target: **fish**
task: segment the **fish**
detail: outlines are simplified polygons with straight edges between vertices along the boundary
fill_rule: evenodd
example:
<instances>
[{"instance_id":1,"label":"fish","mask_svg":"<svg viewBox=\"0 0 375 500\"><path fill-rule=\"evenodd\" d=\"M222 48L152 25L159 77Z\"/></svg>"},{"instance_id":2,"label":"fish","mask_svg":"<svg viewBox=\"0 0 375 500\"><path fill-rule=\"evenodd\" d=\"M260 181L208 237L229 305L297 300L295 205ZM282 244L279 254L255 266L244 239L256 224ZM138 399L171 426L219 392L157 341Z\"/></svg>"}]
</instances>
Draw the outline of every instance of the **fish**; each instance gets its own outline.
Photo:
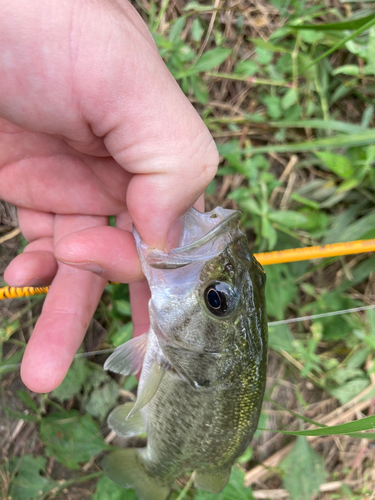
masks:
<instances>
[{"instance_id":1,"label":"fish","mask_svg":"<svg viewBox=\"0 0 375 500\"><path fill-rule=\"evenodd\" d=\"M218 207L209 212L201 213L192 208L185 214L178 247L167 252L148 247L141 239L137 231L133 231L144 274L150 286L151 296L149 303L150 328L148 332L132 339L116 349L106 362L104 368L125 375L141 373L138 389L138 397L135 403L126 403L114 409L108 418L108 425L117 435L125 437L147 434L147 447L118 449L105 457L103 464L104 471L114 482L126 488L133 488L140 500L165 500L169 495L175 479L186 473L194 472L194 486L213 493L219 493L228 482L232 465L248 446L257 427L265 388L267 364L267 324L265 298L265 272L250 251L246 237L239 229L241 212Z\"/></svg>"}]
</instances>

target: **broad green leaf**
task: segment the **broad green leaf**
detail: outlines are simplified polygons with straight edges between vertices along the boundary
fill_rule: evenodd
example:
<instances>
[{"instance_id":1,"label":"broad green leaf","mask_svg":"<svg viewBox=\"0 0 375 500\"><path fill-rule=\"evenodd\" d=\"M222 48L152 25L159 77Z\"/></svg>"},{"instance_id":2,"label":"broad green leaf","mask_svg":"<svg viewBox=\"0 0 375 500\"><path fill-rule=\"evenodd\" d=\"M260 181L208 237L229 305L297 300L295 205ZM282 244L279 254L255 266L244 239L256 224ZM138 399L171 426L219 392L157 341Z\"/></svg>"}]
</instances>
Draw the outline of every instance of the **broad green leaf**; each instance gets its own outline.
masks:
<instances>
[{"instance_id":1,"label":"broad green leaf","mask_svg":"<svg viewBox=\"0 0 375 500\"><path fill-rule=\"evenodd\" d=\"M364 281L370 274L370 273L374 271L375 267L375 254L369 258L361 262L351 270L352 274L352 280L347 279L343 281L343 282L337 289L338 292L341 293L351 288Z\"/></svg>"},{"instance_id":2,"label":"broad green leaf","mask_svg":"<svg viewBox=\"0 0 375 500\"><path fill-rule=\"evenodd\" d=\"M118 396L118 386L116 382L112 380L108 373L104 371L102 367L92 363L84 385L84 394L82 404L85 411L102 422L108 413L116 404Z\"/></svg>"},{"instance_id":3,"label":"broad green leaf","mask_svg":"<svg viewBox=\"0 0 375 500\"><path fill-rule=\"evenodd\" d=\"M349 35L342 39L337 43L333 45L314 60L300 71L297 76L306 72L315 66L321 61L345 45L346 45L368 29L375 25L375 17L371 18L360 27L354 31Z\"/></svg>"},{"instance_id":4,"label":"broad green leaf","mask_svg":"<svg viewBox=\"0 0 375 500\"><path fill-rule=\"evenodd\" d=\"M364 111L361 120L361 125L363 128L367 128L371 126L370 125L374 115L374 106L372 105L368 105ZM372 160L374 160L375 158L375 145L374 145L367 148L366 149L366 157L369 153L371 157L372 155ZM375 31L375 27L371 29ZM374 41L374 47L375 45L375 39Z\"/></svg>"},{"instance_id":5,"label":"broad green leaf","mask_svg":"<svg viewBox=\"0 0 375 500\"><path fill-rule=\"evenodd\" d=\"M83 407L85 411L95 418L96 418L102 423L108 413L116 404L119 393L117 383L107 375L105 383L91 392L83 401Z\"/></svg>"},{"instance_id":6,"label":"broad green leaf","mask_svg":"<svg viewBox=\"0 0 375 500\"><path fill-rule=\"evenodd\" d=\"M262 47L258 46L256 46L255 51L257 60L260 65L267 66L272 60L274 56L273 51L271 51Z\"/></svg>"},{"instance_id":7,"label":"broad green leaf","mask_svg":"<svg viewBox=\"0 0 375 500\"><path fill-rule=\"evenodd\" d=\"M275 95L268 95L263 99L263 103L264 103L267 109L268 114L271 118L276 120L280 118L282 115L281 101L279 97Z\"/></svg>"},{"instance_id":8,"label":"broad green leaf","mask_svg":"<svg viewBox=\"0 0 375 500\"><path fill-rule=\"evenodd\" d=\"M244 486L244 472L237 467L233 467L228 484L221 493L217 494L213 494L202 490L197 490L194 499L197 500L254 500L254 497L252 493L251 489Z\"/></svg>"},{"instance_id":9,"label":"broad green leaf","mask_svg":"<svg viewBox=\"0 0 375 500\"><path fill-rule=\"evenodd\" d=\"M297 297L297 288L294 282L294 278L291 274L287 264L276 264L278 265L268 266L266 270L267 280L266 292L267 308L268 315L277 319L278 320L284 319L285 315L285 310L289 303L290 303ZM283 293L279 293L281 289Z\"/></svg>"},{"instance_id":10,"label":"broad green leaf","mask_svg":"<svg viewBox=\"0 0 375 500\"><path fill-rule=\"evenodd\" d=\"M361 70L360 69L358 65L351 64L347 64L335 69L332 73L333 77L334 76L338 74L344 74L350 76L359 76Z\"/></svg>"},{"instance_id":11,"label":"broad green leaf","mask_svg":"<svg viewBox=\"0 0 375 500\"><path fill-rule=\"evenodd\" d=\"M45 446L46 454L52 456L68 468L75 469L80 469L80 463L86 462L102 451L109 448L101 437L99 428L90 415L81 416L77 410L71 410L66 412L59 412L48 416L43 419L40 426L40 436Z\"/></svg>"},{"instance_id":12,"label":"broad green leaf","mask_svg":"<svg viewBox=\"0 0 375 500\"><path fill-rule=\"evenodd\" d=\"M308 220L306 216L299 212L287 210L285 211L280 211L274 212L269 215L269 219L274 222L282 225L291 229L304 227Z\"/></svg>"},{"instance_id":13,"label":"broad green leaf","mask_svg":"<svg viewBox=\"0 0 375 500\"><path fill-rule=\"evenodd\" d=\"M339 242L339 238L340 238L343 231L356 219L358 212L358 206L352 206L338 215L332 218L333 223L332 224L329 231L325 236L322 243L325 244Z\"/></svg>"},{"instance_id":14,"label":"broad green leaf","mask_svg":"<svg viewBox=\"0 0 375 500\"><path fill-rule=\"evenodd\" d=\"M320 75L318 76L318 69L317 65L314 64L311 58L311 57L303 52L299 52L298 55L297 60L298 64L299 74L304 75L307 79L312 80L318 77L322 78L321 77ZM319 83L322 85L322 82Z\"/></svg>"},{"instance_id":15,"label":"broad green leaf","mask_svg":"<svg viewBox=\"0 0 375 500\"><path fill-rule=\"evenodd\" d=\"M341 233L337 240L337 242L358 240L371 231L375 228L375 209L363 217L357 220L346 227Z\"/></svg>"},{"instance_id":16,"label":"broad green leaf","mask_svg":"<svg viewBox=\"0 0 375 500\"><path fill-rule=\"evenodd\" d=\"M364 68L368 70L369 70L370 74L375 75L375 26L372 26L370 30L369 29L369 34L367 50L367 67Z\"/></svg>"},{"instance_id":17,"label":"broad green leaf","mask_svg":"<svg viewBox=\"0 0 375 500\"><path fill-rule=\"evenodd\" d=\"M131 376L126 377L123 387L124 390L131 391L135 388L138 384L137 378L133 375L129 375Z\"/></svg>"},{"instance_id":18,"label":"broad green leaf","mask_svg":"<svg viewBox=\"0 0 375 500\"><path fill-rule=\"evenodd\" d=\"M89 372L86 359L80 358L76 358L73 362L60 386L52 392L51 396L61 402L68 400L80 393L85 380Z\"/></svg>"},{"instance_id":19,"label":"broad green leaf","mask_svg":"<svg viewBox=\"0 0 375 500\"><path fill-rule=\"evenodd\" d=\"M11 408L4 407L4 413L14 419L23 420L29 422L36 423L39 421L39 417L36 416L31 414L25 413L10 409Z\"/></svg>"},{"instance_id":20,"label":"broad green leaf","mask_svg":"<svg viewBox=\"0 0 375 500\"><path fill-rule=\"evenodd\" d=\"M19 321L15 321L7 325L3 328L0 328L0 344L5 342L18 330L19 326L20 326Z\"/></svg>"},{"instance_id":21,"label":"broad green leaf","mask_svg":"<svg viewBox=\"0 0 375 500\"><path fill-rule=\"evenodd\" d=\"M133 324L132 322L128 322L115 331L111 336L110 340L114 347L118 347L126 342L131 339L133 330Z\"/></svg>"},{"instance_id":22,"label":"broad green leaf","mask_svg":"<svg viewBox=\"0 0 375 500\"><path fill-rule=\"evenodd\" d=\"M16 500L36 500L40 498L57 486L57 483L47 476L46 475L46 459L41 456L34 457L28 454L24 454L21 458L13 457L10 459L9 468L10 472L16 471L16 474L12 482L9 493L10 494L9 498Z\"/></svg>"},{"instance_id":23,"label":"broad green leaf","mask_svg":"<svg viewBox=\"0 0 375 500\"><path fill-rule=\"evenodd\" d=\"M349 30L362 28L364 26L370 21L375 20L375 13L364 17L356 19L341 22L320 24L313 25L309 24L294 25L290 25L291 28L299 30L301 29L305 30L309 29L316 30L332 31L337 30L341 31L344 30Z\"/></svg>"},{"instance_id":24,"label":"broad green leaf","mask_svg":"<svg viewBox=\"0 0 375 500\"><path fill-rule=\"evenodd\" d=\"M324 468L324 459L316 453L304 437L298 437L291 452L281 463L279 467L284 471L283 482L285 487L290 493L291 500L306 500L310 499L319 492L319 488L326 476L326 472Z\"/></svg>"},{"instance_id":25,"label":"broad green leaf","mask_svg":"<svg viewBox=\"0 0 375 500\"><path fill-rule=\"evenodd\" d=\"M319 203L315 202L317 201L310 200L307 198L305 198L296 193L292 193L290 196L292 200L307 206L314 209L319 210Z\"/></svg>"},{"instance_id":26,"label":"broad green leaf","mask_svg":"<svg viewBox=\"0 0 375 500\"><path fill-rule=\"evenodd\" d=\"M351 370L352 369L358 368L364 364L369 354L371 353L372 349L369 347L365 347L361 349L359 349L351 355L350 356L347 362L347 369ZM367 311L367 313L371 312L372 313L374 311ZM372 323L369 324L372 325ZM375 326L375 321L374 324Z\"/></svg>"},{"instance_id":27,"label":"broad green leaf","mask_svg":"<svg viewBox=\"0 0 375 500\"><path fill-rule=\"evenodd\" d=\"M367 387L368 387L370 383L369 379L364 376L354 379L344 384L339 387L333 388L327 388L328 392L339 400L342 405L348 402L356 396Z\"/></svg>"},{"instance_id":28,"label":"broad green leaf","mask_svg":"<svg viewBox=\"0 0 375 500\"><path fill-rule=\"evenodd\" d=\"M209 71L220 65L228 58L231 53L231 49L219 48L215 48L204 53L194 66L189 70L189 73L198 73L202 72Z\"/></svg>"},{"instance_id":29,"label":"broad green leaf","mask_svg":"<svg viewBox=\"0 0 375 500\"><path fill-rule=\"evenodd\" d=\"M241 208L245 213L248 212L252 214L259 215L260 217L261 213L261 210L259 206L255 200L251 198L247 198L249 199L244 199L239 201L240 206Z\"/></svg>"},{"instance_id":30,"label":"broad green leaf","mask_svg":"<svg viewBox=\"0 0 375 500\"><path fill-rule=\"evenodd\" d=\"M297 102L298 97L298 93L296 89L294 88L290 88L284 95L281 100L281 106L283 110L287 110L288 109Z\"/></svg>"},{"instance_id":31,"label":"broad green leaf","mask_svg":"<svg viewBox=\"0 0 375 500\"><path fill-rule=\"evenodd\" d=\"M252 76L259 71L259 67L257 63L255 61L249 60L244 60L246 61L241 61L237 64L235 68L234 73L242 76Z\"/></svg>"},{"instance_id":32,"label":"broad green leaf","mask_svg":"<svg viewBox=\"0 0 375 500\"><path fill-rule=\"evenodd\" d=\"M334 173L343 179L347 179L351 177L354 173L354 169L351 164L350 160L347 157L330 152L325 152L317 152L316 155L322 162L326 168Z\"/></svg>"},{"instance_id":33,"label":"broad green leaf","mask_svg":"<svg viewBox=\"0 0 375 500\"><path fill-rule=\"evenodd\" d=\"M289 353L293 352L293 344L294 338L288 326L289 325L277 325L269 327L269 348L276 351L283 350Z\"/></svg>"},{"instance_id":34,"label":"broad green leaf","mask_svg":"<svg viewBox=\"0 0 375 500\"><path fill-rule=\"evenodd\" d=\"M271 52L286 53L291 53L292 51L280 45L276 45L262 39L257 39L251 38L250 41L257 47L267 50Z\"/></svg>"},{"instance_id":35,"label":"broad green leaf","mask_svg":"<svg viewBox=\"0 0 375 500\"><path fill-rule=\"evenodd\" d=\"M345 368L341 368L336 370L331 374L330 375L330 379L336 382L338 384L337 385L341 386L349 380L351 379L360 378L364 379L364 373L361 369L357 368L349 368L347 365Z\"/></svg>"},{"instance_id":36,"label":"broad green leaf","mask_svg":"<svg viewBox=\"0 0 375 500\"><path fill-rule=\"evenodd\" d=\"M17 394L19 398L23 403L29 407L36 413L40 412L39 411L38 407L27 392L23 390L19 390L18 389Z\"/></svg>"},{"instance_id":37,"label":"broad green leaf","mask_svg":"<svg viewBox=\"0 0 375 500\"><path fill-rule=\"evenodd\" d=\"M198 101L202 104L206 104L208 100L208 89L206 84L203 80L203 79L196 75L192 75L189 79L190 81L192 90L194 95Z\"/></svg>"},{"instance_id":38,"label":"broad green leaf","mask_svg":"<svg viewBox=\"0 0 375 500\"><path fill-rule=\"evenodd\" d=\"M321 291L316 301L310 303L300 310L302 314L320 314L333 311L347 309L358 306L359 302L343 294L336 289L331 292ZM343 315L340 316L336 316L321 318L317 321L323 325L323 335L324 339L333 341L342 339L353 330L347 316Z\"/></svg>"},{"instance_id":39,"label":"broad green leaf","mask_svg":"<svg viewBox=\"0 0 375 500\"><path fill-rule=\"evenodd\" d=\"M97 484L96 491L93 496L91 500L138 500L136 493L130 489L126 489L116 484L107 477L105 476L99 480Z\"/></svg>"},{"instance_id":40,"label":"broad green leaf","mask_svg":"<svg viewBox=\"0 0 375 500\"><path fill-rule=\"evenodd\" d=\"M301 39L305 42L310 45L317 44L322 41L328 36L323 32L315 30L300 30L299 32Z\"/></svg>"},{"instance_id":41,"label":"broad green leaf","mask_svg":"<svg viewBox=\"0 0 375 500\"><path fill-rule=\"evenodd\" d=\"M0 361L0 375L5 373L9 373L16 370L19 370L19 364L22 359L23 355L24 349L20 349L20 350L14 353L5 359L1 360Z\"/></svg>"},{"instance_id":42,"label":"broad green leaf","mask_svg":"<svg viewBox=\"0 0 375 500\"><path fill-rule=\"evenodd\" d=\"M261 236L266 239L268 240L268 246L271 251L274 247L276 243L277 239L277 235L276 231L270 222L270 220L265 216L262 217L261 230Z\"/></svg>"},{"instance_id":43,"label":"broad green leaf","mask_svg":"<svg viewBox=\"0 0 375 500\"><path fill-rule=\"evenodd\" d=\"M253 455L253 450L251 446L248 446L248 447L242 455L237 459L237 463L242 464L250 461Z\"/></svg>"},{"instance_id":44,"label":"broad green leaf","mask_svg":"<svg viewBox=\"0 0 375 500\"><path fill-rule=\"evenodd\" d=\"M196 42L202 41L201 40L204 30L199 19L197 18L193 20L191 32L193 40Z\"/></svg>"},{"instance_id":45,"label":"broad green leaf","mask_svg":"<svg viewBox=\"0 0 375 500\"><path fill-rule=\"evenodd\" d=\"M175 43L179 41L181 33L185 25L185 21L186 21L185 17L180 17L175 21L170 30L168 38L170 42L175 42Z\"/></svg>"},{"instance_id":46,"label":"broad green leaf","mask_svg":"<svg viewBox=\"0 0 375 500\"><path fill-rule=\"evenodd\" d=\"M129 301L120 299L121 300L117 300L114 302L114 306L117 312L124 316L131 316L131 308L130 303Z\"/></svg>"},{"instance_id":47,"label":"broad green leaf","mask_svg":"<svg viewBox=\"0 0 375 500\"><path fill-rule=\"evenodd\" d=\"M360 184L360 180L353 178L349 178L349 179L341 183L338 189L337 188L337 193L339 194L342 192L349 191L353 189L359 185Z\"/></svg>"}]
</instances>

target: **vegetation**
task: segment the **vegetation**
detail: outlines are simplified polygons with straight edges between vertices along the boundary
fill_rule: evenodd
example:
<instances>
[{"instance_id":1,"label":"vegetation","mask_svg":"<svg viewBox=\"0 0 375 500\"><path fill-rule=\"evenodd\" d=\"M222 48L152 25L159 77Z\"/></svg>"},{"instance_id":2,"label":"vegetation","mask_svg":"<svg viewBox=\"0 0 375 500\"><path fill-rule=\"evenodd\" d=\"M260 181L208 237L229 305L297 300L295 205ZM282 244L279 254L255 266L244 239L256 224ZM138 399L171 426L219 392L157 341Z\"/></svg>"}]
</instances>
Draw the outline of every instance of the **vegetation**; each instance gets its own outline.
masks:
<instances>
[{"instance_id":1,"label":"vegetation","mask_svg":"<svg viewBox=\"0 0 375 500\"><path fill-rule=\"evenodd\" d=\"M217 176L207 189L207 209L219 205L242 210L242 225L255 252L375 237L375 126L374 112L375 80L375 15L372 1L302 0L183 2L137 0L134 4L151 29L165 63L202 116L216 140L222 160ZM218 497L195 489L188 477L177 483L172 498L204 500L259 499L374 499L374 433L366 432L375 427L375 363L375 309L363 312L325 317L293 323L270 326L270 357L266 398L255 440L232 472L230 483ZM47 395L30 394L20 382L18 367L24 347L41 307L41 297L1 303L0 337L1 431L0 498L18 500L65 499L136 500L134 492L117 487L101 474L100 465L101 453L117 442L104 423L108 412L120 402L133 399L137 383L134 377L116 379L102 370L106 353L76 358L62 386ZM266 267L269 322L375 304L375 256L363 254ZM109 285L106 290L82 348L82 353L116 347L130 338L132 330L127 286ZM1 203L0 271L22 247L20 240L1 238L17 225L13 208ZM305 430L296 438L287 434Z\"/></svg>"}]
</instances>

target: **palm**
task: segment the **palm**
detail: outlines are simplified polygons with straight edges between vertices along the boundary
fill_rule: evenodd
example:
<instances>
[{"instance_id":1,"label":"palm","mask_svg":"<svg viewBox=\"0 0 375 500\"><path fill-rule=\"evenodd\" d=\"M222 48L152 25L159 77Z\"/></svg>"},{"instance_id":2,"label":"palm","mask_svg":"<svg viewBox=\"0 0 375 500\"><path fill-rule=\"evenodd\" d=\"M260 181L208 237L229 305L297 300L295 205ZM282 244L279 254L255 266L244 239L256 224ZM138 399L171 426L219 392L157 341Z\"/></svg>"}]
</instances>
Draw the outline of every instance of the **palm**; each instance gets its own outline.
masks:
<instances>
[{"instance_id":1,"label":"palm","mask_svg":"<svg viewBox=\"0 0 375 500\"><path fill-rule=\"evenodd\" d=\"M0 159L0 180L1 190L7 197L9 201L25 208L58 214L116 215L126 210L126 191L131 175L115 162L107 151L107 156L100 156L79 152L71 146L62 138L45 134L29 132L3 120L0 123L0 144L9 153ZM22 199L22 206L18 201Z\"/></svg>"}]
</instances>

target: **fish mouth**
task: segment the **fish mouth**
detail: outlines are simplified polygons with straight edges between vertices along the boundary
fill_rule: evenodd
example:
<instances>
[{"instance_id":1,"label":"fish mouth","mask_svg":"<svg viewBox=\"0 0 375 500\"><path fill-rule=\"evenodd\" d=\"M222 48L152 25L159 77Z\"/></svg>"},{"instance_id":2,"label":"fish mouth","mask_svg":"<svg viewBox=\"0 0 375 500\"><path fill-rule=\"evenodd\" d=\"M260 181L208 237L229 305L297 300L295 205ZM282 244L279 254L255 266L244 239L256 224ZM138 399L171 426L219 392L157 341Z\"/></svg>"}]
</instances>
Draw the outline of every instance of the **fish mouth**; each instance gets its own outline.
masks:
<instances>
[{"instance_id":1,"label":"fish mouth","mask_svg":"<svg viewBox=\"0 0 375 500\"><path fill-rule=\"evenodd\" d=\"M133 230L138 250L149 266L159 269L174 269L186 266L195 262L211 259L218 255L228 244L232 239L232 235L233 231L238 231L238 224L242 216L241 212L234 210L229 210L218 207L210 212L202 213L192 208L183 216L184 221L182 233L180 240L180 246L167 253L157 249L148 247L144 244L135 228Z\"/></svg>"}]
</instances>

